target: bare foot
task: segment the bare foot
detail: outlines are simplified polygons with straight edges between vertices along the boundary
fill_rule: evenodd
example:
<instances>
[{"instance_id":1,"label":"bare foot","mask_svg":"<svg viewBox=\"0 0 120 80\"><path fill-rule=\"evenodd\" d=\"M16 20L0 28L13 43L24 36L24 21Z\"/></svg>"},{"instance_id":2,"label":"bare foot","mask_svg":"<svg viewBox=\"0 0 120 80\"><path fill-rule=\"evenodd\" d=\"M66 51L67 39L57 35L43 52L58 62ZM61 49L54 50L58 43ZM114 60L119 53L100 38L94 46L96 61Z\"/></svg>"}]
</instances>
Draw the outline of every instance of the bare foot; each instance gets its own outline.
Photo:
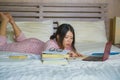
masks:
<instances>
[{"instance_id":1,"label":"bare foot","mask_svg":"<svg viewBox=\"0 0 120 80\"><path fill-rule=\"evenodd\" d=\"M3 14L5 13L0 12L0 19L1 21L5 21L8 22L9 20L9 18L5 15Z\"/></svg>"},{"instance_id":2,"label":"bare foot","mask_svg":"<svg viewBox=\"0 0 120 80\"><path fill-rule=\"evenodd\" d=\"M13 18L10 13L5 13L5 14L9 19L10 24L11 23L14 23L15 22Z\"/></svg>"}]
</instances>

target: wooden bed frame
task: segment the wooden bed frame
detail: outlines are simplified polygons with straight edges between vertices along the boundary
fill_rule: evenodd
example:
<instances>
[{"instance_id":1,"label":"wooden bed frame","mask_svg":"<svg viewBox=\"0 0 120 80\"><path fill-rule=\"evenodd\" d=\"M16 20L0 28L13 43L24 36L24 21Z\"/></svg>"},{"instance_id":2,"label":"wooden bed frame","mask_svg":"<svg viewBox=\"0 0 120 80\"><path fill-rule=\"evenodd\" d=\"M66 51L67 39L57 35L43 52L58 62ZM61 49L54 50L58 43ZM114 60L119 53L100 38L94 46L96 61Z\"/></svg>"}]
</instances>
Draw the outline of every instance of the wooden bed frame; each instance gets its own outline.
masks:
<instances>
[{"instance_id":1,"label":"wooden bed frame","mask_svg":"<svg viewBox=\"0 0 120 80\"><path fill-rule=\"evenodd\" d=\"M54 22L62 20L77 20L81 21L79 20L91 21L104 20L106 25L107 38L109 38L109 28L107 16L107 4L105 3L93 3L95 4L89 3L37 3L23 2L25 3L17 2L1 2L0 5L0 12L10 12L17 22L18 21L34 21L49 20L53 20Z\"/></svg>"}]
</instances>

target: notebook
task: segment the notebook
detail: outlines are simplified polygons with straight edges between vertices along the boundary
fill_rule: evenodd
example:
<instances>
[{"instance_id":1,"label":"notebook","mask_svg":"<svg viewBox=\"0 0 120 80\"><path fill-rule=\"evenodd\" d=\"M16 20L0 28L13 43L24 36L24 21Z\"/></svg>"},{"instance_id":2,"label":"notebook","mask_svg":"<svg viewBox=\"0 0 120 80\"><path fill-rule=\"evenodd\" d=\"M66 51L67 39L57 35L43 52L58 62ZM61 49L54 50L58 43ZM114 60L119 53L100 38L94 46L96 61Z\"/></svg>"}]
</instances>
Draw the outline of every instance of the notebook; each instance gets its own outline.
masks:
<instances>
[{"instance_id":1,"label":"notebook","mask_svg":"<svg viewBox=\"0 0 120 80\"><path fill-rule=\"evenodd\" d=\"M105 46L104 52L103 55L99 56L91 56L91 55L81 60L86 61L104 61L108 59L109 57L112 44L111 42L107 42Z\"/></svg>"}]
</instances>

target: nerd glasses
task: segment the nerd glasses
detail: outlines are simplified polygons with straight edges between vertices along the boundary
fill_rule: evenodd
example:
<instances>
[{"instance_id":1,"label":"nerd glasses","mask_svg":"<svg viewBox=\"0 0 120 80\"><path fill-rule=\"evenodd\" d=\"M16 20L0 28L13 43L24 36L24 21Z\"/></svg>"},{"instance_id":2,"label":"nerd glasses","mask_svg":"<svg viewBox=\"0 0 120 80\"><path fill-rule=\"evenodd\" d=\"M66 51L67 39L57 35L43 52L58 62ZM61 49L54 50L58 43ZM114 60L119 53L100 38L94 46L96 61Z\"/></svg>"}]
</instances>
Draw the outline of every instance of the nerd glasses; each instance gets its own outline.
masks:
<instances>
[{"instance_id":1,"label":"nerd glasses","mask_svg":"<svg viewBox=\"0 0 120 80\"><path fill-rule=\"evenodd\" d=\"M49 51L51 51L62 52L64 50L60 49L56 49L52 47L52 48L49 49Z\"/></svg>"}]
</instances>

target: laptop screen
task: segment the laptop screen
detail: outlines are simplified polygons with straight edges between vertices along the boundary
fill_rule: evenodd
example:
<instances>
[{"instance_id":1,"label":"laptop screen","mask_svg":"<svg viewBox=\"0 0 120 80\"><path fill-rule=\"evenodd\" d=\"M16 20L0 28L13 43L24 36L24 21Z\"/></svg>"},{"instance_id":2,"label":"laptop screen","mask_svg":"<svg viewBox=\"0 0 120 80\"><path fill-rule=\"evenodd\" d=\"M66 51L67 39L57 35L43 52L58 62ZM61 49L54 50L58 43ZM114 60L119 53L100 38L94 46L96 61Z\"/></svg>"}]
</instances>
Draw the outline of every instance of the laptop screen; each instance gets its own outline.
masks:
<instances>
[{"instance_id":1,"label":"laptop screen","mask_svg":"<svg viewBox=\"0 0 120 80\"><path fill-rule=\"evenodd\" d=\"M110 52L112 44L111 42L107 42L105 46L104 54L103 57L103 61L107 60L110 54Z\"/></svg>"}]
</instances>

